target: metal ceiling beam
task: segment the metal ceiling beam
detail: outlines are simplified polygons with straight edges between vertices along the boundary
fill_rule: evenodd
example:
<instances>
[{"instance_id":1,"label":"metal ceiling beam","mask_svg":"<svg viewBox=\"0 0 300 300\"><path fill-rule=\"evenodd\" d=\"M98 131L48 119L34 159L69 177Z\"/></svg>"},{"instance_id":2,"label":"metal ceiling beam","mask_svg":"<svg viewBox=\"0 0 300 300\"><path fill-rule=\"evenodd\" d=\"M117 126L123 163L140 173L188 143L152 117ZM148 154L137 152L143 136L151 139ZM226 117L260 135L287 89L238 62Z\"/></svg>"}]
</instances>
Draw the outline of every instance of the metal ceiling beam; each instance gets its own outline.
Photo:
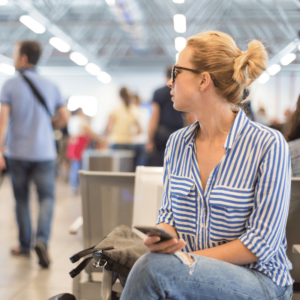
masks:
<instances>
[{"instance_id":1,"label":"metal ceiling beam","mask_svg":"<svg viewBox=\"0 0 300 300\"><path fill-rule=\"evenodd\" d=\"M300 40L298 39L296 39L293 41L284 48L276 55L269 60L268 65L269 66L279 63L282 57L283 58L286 54L290 53L296 49L296 47L300 45Z\"/></svg>"},{"instance_id":2,"label":"metal ceiling beam","mask_svg":"<svg viewBox=\"0 0 300 300\"><path fill-rule=\"evenodd\" d=\"M101 62L98 57L97 57L91 53L84 47L79 44L69 35L62 30L55 24L49 19L30 2L32 1L24 0L11 0L13 1L21 8L25 11L33 18L40 23L52 34L57 37L58 37L70 45L71 49L75 51L79 52L88 58L89 62L92 62L99 65L101 68Z\"/></svg>"},{"instance_id":3,"label":"metal ceiling beam","mask_svg":"<svg viewBox=\"0 0 300 300\"><path fill-rule=\"evenodd\" d=\"M288 28L292 36L297 37L297 32L290 22L283 8L278 0L276 0L275 4L277 9L279 12L281 17L285 23L287 28Z\"/></svg>"},{"instance_id":4,"label":"metal ceiling beam","mask_svg":"<svg viewBox=\"0 0 300 300\"><path fill-rule=\"evenodd\" d=\"M138 0L115 0L116 5L109 7L112 14L119 23L120 27L125 34L131 46L135 51L140 52L144 52L148 50L149 44L148 35L147 30L144 24L145 17L141 8Z\"/></svg>"},{"instance_id":5,"label":"metal ceiling beam","mask_svg":"<svg viewBox=\"0 0 300 300\"><path fill-rule=\"evenodd\" d=\"M295 4L296 4L299 9L300 9L300 0L293 0Z\"/></svg>"},{"instance_id":6,"label":"metal ceiling beam","mask_svg":"<svg viewBox=\"0 0 300 300\"><path fill-rule=\"evenodd\" d=\"M285 35L291 39L295 38L295 36L292 36L292 35L287 27L282 24L267 6L260 0L255 0L256 2L259 6L266 14L270 19L274 21L274 22L278 27Z\"/></svg>"}]
</instances>

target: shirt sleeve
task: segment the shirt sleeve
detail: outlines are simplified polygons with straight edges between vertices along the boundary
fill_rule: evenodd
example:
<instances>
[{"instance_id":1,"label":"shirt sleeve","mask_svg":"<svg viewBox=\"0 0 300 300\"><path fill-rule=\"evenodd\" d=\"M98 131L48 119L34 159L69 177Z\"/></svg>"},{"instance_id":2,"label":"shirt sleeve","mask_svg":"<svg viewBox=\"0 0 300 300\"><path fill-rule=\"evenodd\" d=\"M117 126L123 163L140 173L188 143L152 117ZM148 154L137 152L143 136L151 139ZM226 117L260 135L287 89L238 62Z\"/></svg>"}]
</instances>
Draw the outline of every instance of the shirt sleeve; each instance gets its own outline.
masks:
<instances>
[{"instance_id":1,"label":"shirt sleeve","mask_svg":"<svg viewBox=\"0 0 300 300\"><path fill-rule=\"evenodd\" d=\"M0 103L4 104L11 105L11 92L9 86L9 82L5 82L2 88L0 95Z\"/></svg>"},{"instance_id":2,"label":"shirt sleeve","mask_svg":"<svg viewBox=\"0 0 300 300\"><path fill-rule=\"evenodd\" d=\"M167 144L164 157L164 174L163 183L164 187L161 207L159 210L159 216L156 225L160 223L165 223L170 225L175 228L175 223L171 206L170 189L170 168L168 156L170 142L170 138L167 143Z\"/></svg>"},{"instance_id":3,"label":"shirt sleeve","mask_svg":"<svg viewBox=\"0 0 300 300\"><path fill-rule=\"evenodd\" d=\"M291 186L291 176L290 157L288 147L282 136L278 133L279 137L267 150L261 162L258 173L258 179L255 192L254 206L252 213L248 219L246 225L246 231L239 239L248 249L258 257L260 261L267 262L277 253L285 238L285 230L287 219L289 206Z\"/></svg>"}]
</instances>

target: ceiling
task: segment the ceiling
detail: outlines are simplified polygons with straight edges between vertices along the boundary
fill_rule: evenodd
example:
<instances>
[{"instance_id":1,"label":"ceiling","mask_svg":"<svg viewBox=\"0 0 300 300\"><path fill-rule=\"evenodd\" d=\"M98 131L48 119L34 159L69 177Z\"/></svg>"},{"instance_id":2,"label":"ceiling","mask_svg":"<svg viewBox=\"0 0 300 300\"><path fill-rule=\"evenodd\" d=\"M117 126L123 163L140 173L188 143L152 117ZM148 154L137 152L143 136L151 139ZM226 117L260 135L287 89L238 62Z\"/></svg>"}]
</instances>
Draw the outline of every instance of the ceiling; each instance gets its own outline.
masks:
<instances>
[{"instance_id":1,"label":"ceiling","mask_svg":"<svg viewBox=\"0 0 300 300\"><path fill-rule=\"evenodd\" d=\"M49 44L49 39L57 33L72 43L71 48L86 55L92 61L108 72L133 70L137 71L154 70L163 66L174 63L176 52L174 45L174 38L180 36L187 37L206 30L220 30L228 33L234 37L238 45L244 50L251 39L260 39L267 47L270 57L274 56L290 43L297 38L300 30L300 0L187 0L182 4L177 4L170 0L116 0L117 6L109 6L105 0L9 0L8 4L0 7L0 54L11 57L14 45L18 40L27 39L37 39L43 46L44 51L40 62L40 66L75 66L74 62L69 59L69 53L61 53ZM29 14L36 19L43 21L47 30L42 34L36 34L19 22L20 15ZM173 18L174 14L185 14L187 21L187 32L180 34L174 31ZM300 54L294 64L299 63Z\"/></svg>"}]
</instances>

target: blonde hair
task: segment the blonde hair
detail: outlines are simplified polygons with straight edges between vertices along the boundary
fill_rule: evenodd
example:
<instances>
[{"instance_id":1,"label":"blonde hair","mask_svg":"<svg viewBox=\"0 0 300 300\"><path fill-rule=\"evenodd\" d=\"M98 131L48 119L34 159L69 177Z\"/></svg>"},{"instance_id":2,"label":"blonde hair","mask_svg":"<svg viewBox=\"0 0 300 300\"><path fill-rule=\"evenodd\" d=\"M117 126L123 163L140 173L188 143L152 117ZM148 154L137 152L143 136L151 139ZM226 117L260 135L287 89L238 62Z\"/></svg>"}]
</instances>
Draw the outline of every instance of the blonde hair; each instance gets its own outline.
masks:
<instances>
[{"instance_id":1,"label":"blonde hair","mask_svg":"<svg viewBox=\"0 0 300 300\"><path fill-rule=\"evenodd\" d=\"M191 63L196 67L197 70L209 73L215 86L217 93L223 96L232 104L237 104L241 102L243 97L243 90L259 77L267 68L268 58L265 48L262 43L256 40L252 40L248 46L248 50L244 52L239 49L231 36L222 32L216 31L209 31L190 37L187 41L187 46L193 47L194 51Z\"/></svg>"}]
</instances>

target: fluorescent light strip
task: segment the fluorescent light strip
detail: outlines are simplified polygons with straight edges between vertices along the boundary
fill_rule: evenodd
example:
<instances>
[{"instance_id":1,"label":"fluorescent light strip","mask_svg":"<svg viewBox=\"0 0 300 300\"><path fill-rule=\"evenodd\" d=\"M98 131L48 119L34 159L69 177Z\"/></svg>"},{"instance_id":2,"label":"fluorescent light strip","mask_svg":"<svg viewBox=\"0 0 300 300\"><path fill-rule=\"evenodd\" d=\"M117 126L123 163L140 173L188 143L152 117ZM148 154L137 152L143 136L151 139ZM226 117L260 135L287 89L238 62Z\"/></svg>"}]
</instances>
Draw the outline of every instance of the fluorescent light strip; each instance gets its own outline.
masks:
<instances>
[{"instance_id":1,"label":"fluorescent light strip","mask_svg":"<svg viewBox=\"0 0 300 300\"><path fill-rule=\"evenodd\" d=\"M277 64L275 64L273 65L267 69L267 70L269 74L270 75L274 75L278 73L281 69L281 66Z\"/></svg>"},{"instance_id":2,"label":"fluorescent light strip","mask_svg":"<svg viewBox=\"0 0 300 300\"><path fill-rule=\"evenodd\" d=\"M175 49L179 52L183 50L185 48L186 44L186 39L183 37L176 37L175 40Z\"/></svg>"},{"instance_id":3,"label":"fluorescent light strip","mask_svg":"<svg viewBox=\"0 0 300 300\"><path fill-rule=\"evenodd\" d=\"M28 15L24 15L19 18L20 22L22 23L34 32L38 34L41 34L45 32L46 30L46 28L38 22Z\"/></svg>"},{"instance_id":4,"label":"fluorescent light strip","mask_svg":"<svg viewBox=\"0 0 300 300\"><path fill-rule=\"evenodd\" d=\"M173 0L174 3L181 4L185 2L185 0Z\"/></svg>"},{"instance_id":5,"label":"fluorescent light strip","mask_svg":"<svg viewBox=\"0 0 300 300\"><path fill-rule=\"evenodd\" d=\"M106 0L107 4L110 6L114 6L116 4L115 1L116 0Z\"/></svg>"},{"instance_id":6,"label":"fluorescent light strip","mask_svg":"<svg viewBox=\"0 0 300 300\"><path fill-rule=\"evenodd\" d=\"M3 74L11 75L11 76L15 74L15 68L12 66L4 63L0 63L0 72L5 73Z\"/></svg>"},{"instance_id":7,"label":"fluorescent light strip","mask_svg":"<svg viewBox=\"0 0 300 300\"><path fill-rule=\"evenodd\" d=\"M4 6L8 4L8 0L0 0L0 6Z\"/></svg>"},{"instance_id":8,"label":"fluorescent light strip","mask_svg":"<svg viewBox=\"0 0 300 300\"><path fill-rule=\"evenodd\" d=\"M173 18L174 24L174 30L179 33L183 33L186 32L186 17L184 15L180 14L176 14L176 16L175 14Z\"/></svg>"},{"instance_id":9,"label":"fluorescent light strip","mask_svg":"<svg viewBox=\"0 0 300 300\"><path fill-rule=\"evenodd\" d=\"M100 75L98 74L102 71L101 70L96 64L90 63L85 66L85 70L92 75L96 75L94 76Z\"/></svg>"},{"instance_id":10,"label":"fluorescent light strip","mask_svg":"<svg viewBox=\"0 0 300 300\"><path fill-rule=\"evenodd\" d=\"M267 82L270 78L269 74L265 72L259 77L259 80L258 78L259 83L263 84Z\"/></svg>"},{"instance_id":11,"label":"fluorescent light strip","mask_svg":"<svg viewBox=\"0 0 300 300\"><path fill-rule=\"evenodd\" d=\"M60 38L56 37L52 37L51 39L50 37L49 43L54 47L61 52L69 52L70 50L70 46L62 40Z\"/></svg>"},{"instance_id":12,"label":"fluorescent light strip","mask_svg":"<svg viewBox=\"0 0 300 300\"><path fill-rule=\"evenodd\" d=\"M296 54L294 53L290 53L286 55L280 60L281 64L285 66L289 64L296 59Z\"/></svg>"},{"instance_id":13,"label":"fluorescent light strip","mask_svg":"<svg viewBox=\"0 0 300 300\"><path fill-rule=\"evenodd\" d=\"M70 57L71 60L77 64L81 66L85 66L88 62L88 60L85 56L78 52L72 52L69 57Z\"/></svg>"},{"instance_id":14,"label":"fluorescent light strip","mask_svg":"<svg viewBox=\"0 0 300 300\"><path fill-rule=\"evenodd\" d=\"M97 77L97 79L101 82L105 84L107 84L111 82L111 77L108 73L104 72L101 72Z\"/></svg>"}]
</instances>

